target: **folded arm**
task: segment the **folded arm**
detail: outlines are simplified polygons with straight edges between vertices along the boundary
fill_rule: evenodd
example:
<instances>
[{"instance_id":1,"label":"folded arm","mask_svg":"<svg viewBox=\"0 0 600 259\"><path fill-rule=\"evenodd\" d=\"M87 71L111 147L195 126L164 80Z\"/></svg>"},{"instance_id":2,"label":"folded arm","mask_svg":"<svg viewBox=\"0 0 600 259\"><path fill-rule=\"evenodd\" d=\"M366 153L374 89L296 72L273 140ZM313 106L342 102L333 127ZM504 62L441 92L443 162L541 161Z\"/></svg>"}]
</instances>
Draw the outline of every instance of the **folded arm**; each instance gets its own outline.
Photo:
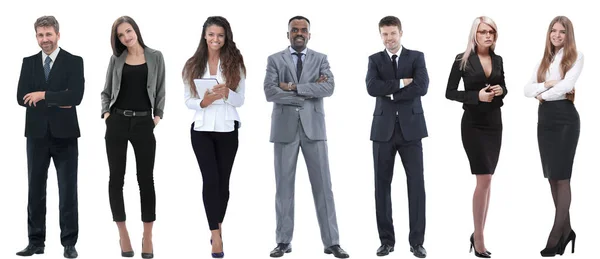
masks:
<instances>
[{"instance_id":1,"label":"folded arm","mask_svg":"<svg viewBox=\"0 0 600 259\"><path fill-rule=\"evenodd\" d=\"M80 104L83 97L84 91L84 72L83 59L79 57L75 57L73 61L72 69L69 73L66 84L67 84L66 90L58 91L45 91L45 98L48 106L76 106Z\"/></svg>"},{"instance_id":2,"label":"folded arm","mask_svg":"<svg viewBox=\"0 0 600 259\"><path fill-rule=\"evenodd\" d=\"M268 102L272 102L280 104L296 106L302 106L304 102L304 98L297 95L296 92L290 91L286 91L282 90L279 86L280 81L278 75L278 71L274 61L273 61L272 57L269 57L266 72L264 83L264 91L266 98Z\"/></svg>"},{"instance_id":3,"label":"folded arm","mask_svg":"<svg viewBox=\"0 0 600 259\"><path fill-rule=\"evenodd\" d=\"M298 95L303 96L310 98L319 98L328 97L332 95L334 91L334 77L330 69L330 65L327 59L327 56L324 56L320 66L319 71L320 76L324 76L328 79L322 82L317 82L319 78L315 78L315 82L311 83L307 83L297 84L296 88Z\"/></svg>"}]
</instances>

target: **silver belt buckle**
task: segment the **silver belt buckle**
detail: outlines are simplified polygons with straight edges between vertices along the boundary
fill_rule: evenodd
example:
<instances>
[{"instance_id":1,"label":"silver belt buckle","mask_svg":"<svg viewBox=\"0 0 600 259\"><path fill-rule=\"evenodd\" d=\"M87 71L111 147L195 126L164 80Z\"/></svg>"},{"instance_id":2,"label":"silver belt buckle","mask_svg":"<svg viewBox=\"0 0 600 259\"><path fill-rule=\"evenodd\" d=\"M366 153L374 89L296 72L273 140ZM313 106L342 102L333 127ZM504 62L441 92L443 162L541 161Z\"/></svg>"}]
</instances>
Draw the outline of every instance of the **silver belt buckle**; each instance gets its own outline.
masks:
<instances>
[{"instance_id":1,"label":"silver belt buckle","mask_svg":"<svg viewBox=\"0 0 600 259\"><path fill-rule=\"evenodd\" d=\"M124 110L123 115L129 117L135 116L135 111L129 110Z\"/></svg>"}]
</instances>

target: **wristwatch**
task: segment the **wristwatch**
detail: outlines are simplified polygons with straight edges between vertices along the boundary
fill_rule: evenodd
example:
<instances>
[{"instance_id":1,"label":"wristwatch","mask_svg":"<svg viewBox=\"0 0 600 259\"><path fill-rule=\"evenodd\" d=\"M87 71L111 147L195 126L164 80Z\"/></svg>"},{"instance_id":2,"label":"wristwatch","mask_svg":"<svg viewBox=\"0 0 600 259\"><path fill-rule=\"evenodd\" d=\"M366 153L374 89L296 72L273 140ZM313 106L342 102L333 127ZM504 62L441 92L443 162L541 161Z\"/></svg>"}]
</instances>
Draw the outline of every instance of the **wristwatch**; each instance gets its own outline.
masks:
<instances>
[{"instance_id":1,"label":"wristwatch","mask_svg":"<svg viewBox=\"0 0 600 259\"><path fill-rule=\"evenodd\" d=\"M293 84L293 82L288 82L288 90L291 91L292 89L291 88Z\"/></svg>"}]
</instances>

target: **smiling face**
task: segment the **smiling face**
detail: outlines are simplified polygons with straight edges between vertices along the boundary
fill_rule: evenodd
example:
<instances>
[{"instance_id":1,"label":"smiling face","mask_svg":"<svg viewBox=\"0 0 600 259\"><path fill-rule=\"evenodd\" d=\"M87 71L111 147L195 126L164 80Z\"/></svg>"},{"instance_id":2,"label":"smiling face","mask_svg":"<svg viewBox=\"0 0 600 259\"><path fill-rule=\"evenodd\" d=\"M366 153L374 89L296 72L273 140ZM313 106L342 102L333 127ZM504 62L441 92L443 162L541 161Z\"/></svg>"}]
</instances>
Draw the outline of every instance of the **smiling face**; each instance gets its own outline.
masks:
<instances>
[{"instance_id":1,"label":"smiling face","mask_svg":"<svg viewBox=\"0 0 600 259\"><path fill-rule=\"evenodd\" d=\"M557 22L552 26L552 28L550 32L550 40L553 46L559 49L563 47L565 43L566 39L566 29L561 23Z\"/></svg>"},{"instance_id":2,"label":"smiling face","mask_svg":"<svg viewBox=\"0 0 600 259\"><path fill-rule=\"evenodd\" d=\"M309 29L309 25L307 21L303 19L296 19L291 21L287 35L290 41L291 47L295 50L299 52L305 49L310 37Z\"/></svg>"},{"instance_id":3,"label":"smiling face","mask_svg":"<svg viewBox=\"0 0 600 259\"><path fill-rule=\"evenodd\" d=\"M206 28L205 33L205 37L204 37L210 50L218 50L222 48L225 43L226 38L225 37L225 31L223 27L216 25L211 25Z\"/></svg>"},{"instance_id":4,"label":"smiling face","mask_svg":"<svg viewBox=\"0 0 600 259\"><path fill-rule=\"evenodd\" d=\"M125 22L125 23L120 24L117 28L117 36L119 40L125 47L130 48L138 44L138 38L131 24Z\"/></svg>"},{"instance_id":5,"label":"smiling face","mask_svg":"<svg viewBox=\"0 0 600 259\"><path fill-rule=\"evenodd\" d=\"M380 36L386 49L392 53L397 53L397 52L400 48L401 42L400 42L402 35L402 31L400 31L398 26L393 25L391 26L384 26L380 27Z\"/></svg>"},{"instance_id":6,"label":"smiling face","mask_svg":"<svg viewBox=\"0 0 600 259\"><path fill-rule=\"evenodd\" d=\"M492 27L487 24L483 23L480 23L477 30L476 42L478 47L479 46L484 48L488 48L490 47L494 44L496 37L496 32Z\"/></svg>"},{"instance_id":7,"label":"smiling face","mask_svg":"<svg viewBox=\"0 0 600 259\"><path fill-rule=\"evenodd\" d=\"M58 45L57 43L60 38L60 33L56 32L54 27L50 26L46 26L44 27L37 27L36 30L36 38L38 42L38 44L44 52L45 53L49 55L57 49Z\"/></svg>"}]
</instances>

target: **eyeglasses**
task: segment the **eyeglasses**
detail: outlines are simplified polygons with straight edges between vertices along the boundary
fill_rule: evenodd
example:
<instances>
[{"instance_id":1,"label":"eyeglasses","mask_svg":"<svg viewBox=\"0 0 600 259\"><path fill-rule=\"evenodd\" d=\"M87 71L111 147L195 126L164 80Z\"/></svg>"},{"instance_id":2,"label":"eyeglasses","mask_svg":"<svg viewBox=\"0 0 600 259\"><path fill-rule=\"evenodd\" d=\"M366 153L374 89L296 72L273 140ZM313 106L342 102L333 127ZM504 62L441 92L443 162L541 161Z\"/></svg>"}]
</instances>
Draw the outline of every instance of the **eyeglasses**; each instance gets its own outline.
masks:
<instances>
[{"instance_id":1,"label":"eyeglasses","mask_svg":"<svg viewBox=\"0 0 600 259\"><path fill-rule=\"evenodd\" d=\"M490 30L481 30L483 31L478 31L476 32L482 35L488 35L488 34L492 36L494 36L496 33L496 31Z\"/></svg>"}]
</instances>

